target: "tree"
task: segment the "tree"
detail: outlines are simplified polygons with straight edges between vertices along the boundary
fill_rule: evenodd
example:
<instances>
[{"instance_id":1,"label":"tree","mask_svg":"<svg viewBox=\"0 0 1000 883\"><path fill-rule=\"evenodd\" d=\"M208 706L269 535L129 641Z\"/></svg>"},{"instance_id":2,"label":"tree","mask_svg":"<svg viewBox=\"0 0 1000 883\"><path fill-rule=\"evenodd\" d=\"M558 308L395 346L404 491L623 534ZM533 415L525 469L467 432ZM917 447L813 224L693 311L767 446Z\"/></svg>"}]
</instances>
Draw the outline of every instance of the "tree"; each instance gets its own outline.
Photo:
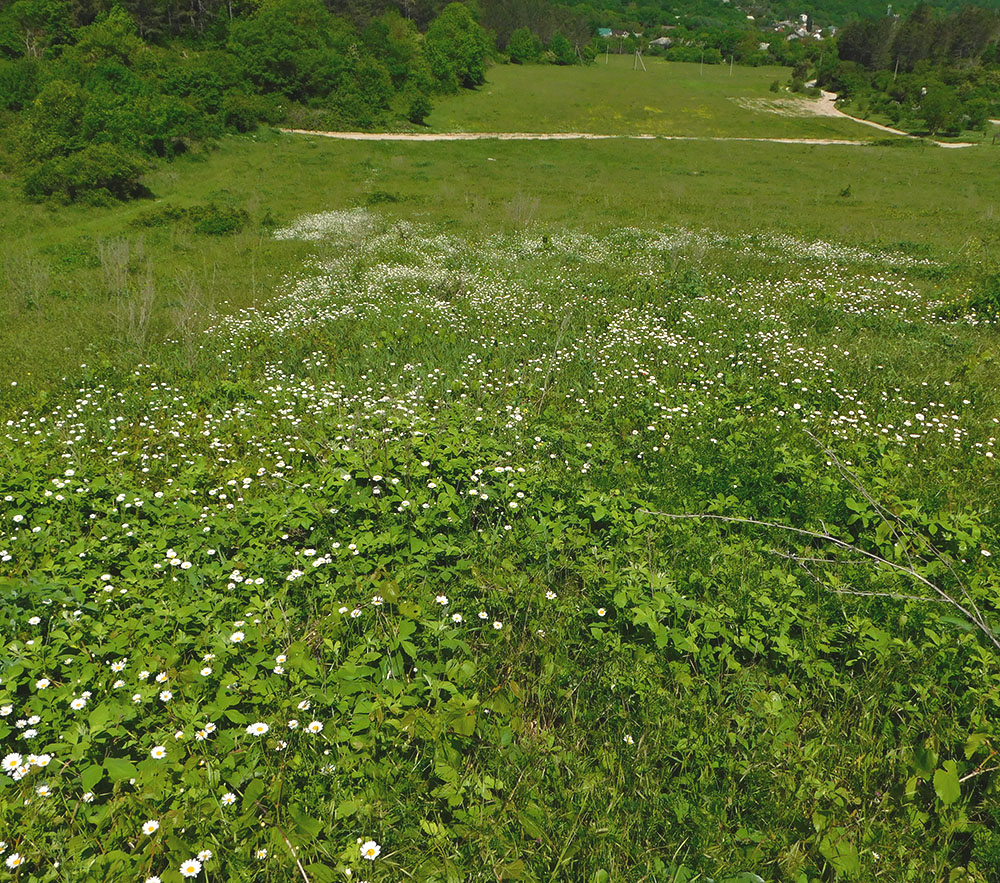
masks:
<instances>
[{"instance_id":1,"label":"tree","mask_svg":"<svg viewBox=\"0 0 1000 883\"><path fill-rule=\"evenodd\" d=\"M934 42L936 25L932 8L927 3L922 3L914 9L907 19L899 28L893 41L892 50L894 64L898 62L899 68L905 71L911 71L916 64L930 56L932 46Z\"/></svg>"},{"instance_id":2,"label":"tree","mask_svg":"<svg viewBox=\"0 0 1000 883\"><path fill-rule=\"evenodd\" d=\"M556 63L562 65L571 65L576 63L577 59L576 53L568 40L560 32L553 36L549 49L555 57Z\"/></svg>"},{"instance_id":3,"label":"tree","mask_svg":"<svg viewBox=\"0 0 1000 883\"><path fill-rule=\"evenodd\" d=\"M291 97L300 99L316 93L318 69L329 58L334 41L345 28L350 31L350 26L334 18L319 0L279 0L261 7L251 18L234 22L228 45L243 65L248 78L259 89L266 92L279 92Z\"/></svg>"},{"instance_id":4,"label":"tree","mask_svg":"<svg viewBox=\"0 0 1000 883\"><path fill-rule=\"evenodd\" d=\"M506 50L512 62L518 64L528 63L537 61L541 53L541 41L528 27L522 27L513 32L507 45Z\"/></svg>"},{"instance_id":5,"label":"tree","mask_svg":"<svg viewBox=\"0 0 1000 883\"><path fill-rule=\"evenodd\" d=\"M371 21L362 32L362 41L370 54L379 59L388 71L395 89L400 90L409 82L426 89L430 82L430 72L421 52L421 39L415 25L393 10Z\"/></svg>"},{"instance_id":6,"label":"tree","mask_svg":"<svg viewBox=\"0 0 1000 883\"><path fill-rule=\"evenodd\" d=\"M431 24L425 36L425 51L431 70L441 91L456 91L459 87L472 88L485 82L486 61L491 49L490 41L485 31L475 20L467 7L457 2L448 5Z\"/></svg>"},{"instance_id":7,"label":"tree","mask_svg":"<svg viewBox=\"0 0 1000 883\"><path fill-rule=\"evenodd\" d=\"M73 23L69 4L58 0L18 0L9 7L5 16L19 41L24 55L28 57L39 57L46 48L69 42L71 38Z\"/></svg>"},{"instance_id":8,"label":"tree","mask_svg":"<svg viewBox=\"0 0 1000 883\"><path fill-rule=\"evenodd\" d=\"M79 29L77 41L69 55L86 66L95 66L103 62L112 61L129 67L145 47L137 32L137 28L131 16L120 7L115 6L112 10L92 24Z\"/></svg>"},{"instance_id":9,"label":"tree","mask_svg":"<svg viewBox=\"0 0 1000 883\"><path fill-rule=\"evenodd\" d=\"M921 115L925 121L931 134L935 134L941 130L950 128L954 123L956 104L956 97L953 90L942 84L935 84L928 89L920 104Z\"/></svg>"}]
</instances>

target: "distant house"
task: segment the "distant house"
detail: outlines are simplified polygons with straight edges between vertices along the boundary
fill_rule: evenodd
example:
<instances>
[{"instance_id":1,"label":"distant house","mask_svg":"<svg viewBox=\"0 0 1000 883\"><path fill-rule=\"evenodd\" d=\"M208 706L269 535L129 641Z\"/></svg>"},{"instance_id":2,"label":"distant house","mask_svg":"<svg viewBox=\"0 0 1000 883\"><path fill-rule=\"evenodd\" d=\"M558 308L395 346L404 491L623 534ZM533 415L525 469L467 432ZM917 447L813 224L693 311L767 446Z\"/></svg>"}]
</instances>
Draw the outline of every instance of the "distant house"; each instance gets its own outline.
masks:
<instances>
[{"instance_id":1,"label":"distant house","mask_svg":"<svg viewBox=\"0 0 1000 883\"><path fill-rule=\"evenodd\" d=\"M612 29L608 28L598 28L597 33L598 37L604 38L608 38L612 37Z\"/></svg>"},{"instance_id":2,"label":"distant house","mask_svg":"<svg viewBox=\"0 0 1000 883\"><path fill-rule=\"evenodd\" d=\"M659 47L665 49L672 46L673 42L671 38L664 36L650 41L650 46Z\"/></svg>"}]
</instances>

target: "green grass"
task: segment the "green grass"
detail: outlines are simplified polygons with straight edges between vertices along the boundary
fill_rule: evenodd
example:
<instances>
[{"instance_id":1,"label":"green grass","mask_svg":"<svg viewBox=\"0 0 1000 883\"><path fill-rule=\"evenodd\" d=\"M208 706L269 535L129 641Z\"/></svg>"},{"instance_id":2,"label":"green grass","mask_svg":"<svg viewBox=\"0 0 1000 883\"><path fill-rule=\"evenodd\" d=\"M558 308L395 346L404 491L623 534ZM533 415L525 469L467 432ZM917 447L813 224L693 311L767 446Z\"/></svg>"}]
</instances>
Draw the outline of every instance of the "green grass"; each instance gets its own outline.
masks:
<instances>
[{"instance_id":1,"label":"green grass","mask_svg":"<svg viewBox=\"0 0 1000 883\"><path fill-rule=\"evenodd\" d=\"M796 137L871 140L872 129L843 119L784 115L762 109L787 102L808 104L813 100L787 92L773 93L768 89L775 79L787 85L789 70L778 67L751 68L708 65L666 62L655 58L645 59L647 71L633 71L631 56L611 56L607 65L603 56L596 64L582 68L528 65L507 65L491 68L484 87L439 101L426 121L431 130L482 132L588 132L600 134L642 134L723 137Z\"/></svg>"},{"instance_id":2,"label":"green grass","mask_svg":"<svg viewBox=\"0 0 1000 883\"><path fill-rule=\"evenodd\" d=\"M1000 614L997 327L969 308L995 261L996 168L990 150L649 141L354 143L262 133L162 167L148 179L157 201L107 208L30 206L2 193L4 431L0 453L0 756L25 774L0 773L0 858L24 857L14 880L182 883L182 863L208 850L198 881L366 880L801 883L880 880L997 883L1000 659L991 631ZM786 524L827 538L739 522L667 517L695 513ZM209 236L204 223L242 219L242 231ZM381 850L370 863L359 852L370 838Z\"/></svg>"},{"instance_id":3,"label":"green grass","mask_svg":"<svg viewBox=\"0 0 1000 883\"><path fill-rule=\"evenodd\" d=\"M588 234L547 226L479 238L356 209L300 219L282 237L318 230L305 261L264 308L220 318L197 342L157 343L141 365L93 365L6 425L0 626L8 637L0 697L5 754L44 754L19 781L0 777L0 812L28 879L179 880L182 862L208 849L207 879L281 881L301 870L312 880L342 880L346 868L371 880L677 880L790 881L936 879L978 863L955 878L984 883L999 870L975 843L996 808L990 773L1000 666L987 637L938 603L881 596L920 593L922 584L858 560L812 565L816 579L781 556L837 557L837 547L755 528L666 519L655 512L732 514L826 531L970 597L992 616L1000 601L988 551L997 551L995 330L941 314L918 290L935 266L919 253L851 248L769 234L725 236L656 227ZM846 478L802 430L808 427L850 465ZM383 854L370 866L359 857L357 839L378 841ZM849 483L857 471L872 502Z\"/></svg>"},{"instance_id":4,"label":"green grass","mask_svg":"<svg viewBox=\"0 0 1000 883\"><path fill-rule=\"evenodd\" d=\"M247 209L251 219L244 232L216 238L173 227L136 227L133 222L151 206L142 202L110 208L36 206L20 202L11 184L2 185L0 312L6 358L0 368L2 388L17 380L20 390L36 390L98 352L118 348L134 358L128 338L127 304L107 290L98 243L123 237L144 250L141 271L148 265L155 283L156 304L146 343L188 319L193 304L204 315L213 307L246 306L265 296L302 259L302 246L272 242L266 222L289 220L301 213L375 203L387 217L410 218L458 232L517 229L531 223L582 230L601 230L623 225L677 225L726 231L785 230L810 238L862 243L913 242L945 261L963 260L970 247L990 253L998 245L993 220L997 211L996 166L988 150L948 151L930 148L805 146L757 143L609 142L369 144L266 134L259 139L229 138L202 158L177 160L149 177L157 205L188 206L214 201Z\"/></svg>"}]
</instances>

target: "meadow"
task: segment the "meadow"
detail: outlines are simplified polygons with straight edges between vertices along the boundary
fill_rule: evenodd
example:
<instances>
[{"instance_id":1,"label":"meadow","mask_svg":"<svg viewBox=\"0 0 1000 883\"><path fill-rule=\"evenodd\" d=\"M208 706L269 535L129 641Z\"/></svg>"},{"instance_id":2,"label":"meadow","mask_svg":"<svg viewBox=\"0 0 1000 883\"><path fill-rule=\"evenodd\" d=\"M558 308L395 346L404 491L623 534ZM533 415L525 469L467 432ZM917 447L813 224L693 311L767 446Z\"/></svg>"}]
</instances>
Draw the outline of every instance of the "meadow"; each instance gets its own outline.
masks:
<instances>
[{"instance_id":1,"label":"meadow","mask_svg":"<svg viewBox=\"0 0 1000 883\"><path fill-rule=\"evenodd\" d=\"M171 164L148 180L157 200L109 208L28 206L4 192L5 313L0 488L0 872L22 881L526 880L816 883L833 880L1000 881L998 574L997 464L1000 375L994 305L996 172L989 149L662 142L356 144L262 133Z\"/></svg>"},{"instance_id":2,"label":"meadow","mask_svg":"<svg viewBox=\"0 0 1000 883\"><path fill-rule=\"evenodd\" d=\"M870 140L873 130L848 120L810 114L805 108L816 101L783 89L771 92L771 83L788 86L789 69L778 67L751 68L671 62L653 57L643 58L646 70L635 70L631 55L610 55L585 68L559 67L542 72L535 65L505 65L492 69L488 83L477 92L446 97L435 106L425 123L433 131L553 132L579 131L603 134L638 134L722 137L799 137Z\"/></svg>"}]
</instances>

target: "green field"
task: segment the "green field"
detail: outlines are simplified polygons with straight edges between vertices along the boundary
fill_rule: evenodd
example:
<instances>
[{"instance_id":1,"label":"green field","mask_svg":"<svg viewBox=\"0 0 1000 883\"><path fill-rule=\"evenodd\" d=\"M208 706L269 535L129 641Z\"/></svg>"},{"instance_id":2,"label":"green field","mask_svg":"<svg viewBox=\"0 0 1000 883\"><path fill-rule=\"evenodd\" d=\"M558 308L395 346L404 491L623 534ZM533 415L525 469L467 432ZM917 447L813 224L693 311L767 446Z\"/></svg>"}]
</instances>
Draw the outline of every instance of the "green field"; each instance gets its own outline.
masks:
<instances>
[{"instance_id":1,"label":"green field","mask_svg":"<svg viewBox=\"0 0 1000 883\"><path fill-rule=\"evenodd\" d=\"M646 141L359 143L263 132L163 166L147 179L156 199L111 207L26 205L1 181L0 556L0 872L20 881L311 881L355 880L794 883L999 880L1000 536L997 173L991 149ZM620 106L628 69L495 68L484 92L440 104L435 128L582 129L584 106ZM750 98L766 93L771 73L662 65L686 86L661 106L703 130L755 127L765 137L814 137L830 121L747 113L729 98L735 80ZM609 126L643 129L648 95ZM558 116L553 99L574 90L590 97Z\"/></svg>"},{"instance_id":2,"label":"green field","mask_svg":"<svg viewBox=\"0 0 1000 883\"><path fill-rule=\"evenodd\" d=\"M878 135L870 128L847 120L809 115L801 109L814 101L783 90L779 93L770 92L770 85L777 80L785 87L789 78L787 69L775 67L751 68L692 64L667 62L652 57L644 60L647 70L634 70L632 56L612 56L586 68L507 65L492 68L486 85L474 92L467 91L439 102L426 122L432 130L467 132L588 132L600 134L640 134L724 137L796 137L869 140Z\"/></svg>"},{"instance_id":3,"label":"green field","mask_svg":"<svg viewBox=\"0 0 1000 883\"><path fill-rule=\"evenodd\" d=\"M714 144L683 142L354 143L267 134L258 139L229 138L206 156L178 160L149 177L156 201L106 208L36 206L19 202L11 185L0 182L5 210L0 218L0 261L4 266L0 312L4 350L11 356L0 364L0 388L29 390L76 367L88 352L124 346L126 357L136 341L127 341L128 305L108 281L100 257L100 243L123 239L142 249L141 270L151 273L155 298L147 330L152 337L189 318L193 306L203 313L218 305L246 306L265 296L283 273L293 271L304 254L302 247L271 241L268 224L290 220L302 213L373 204L388 217L410 219L472 234L537 225L599 231L623 225L702 227L725 232L782 230L813 239L882 244L914 243L948 264L972 249L995 250L998 206L995 159L988 149L948 151L930 147L840 147L731 142ZM201 236L177 225L135 226L136 218L165 206L186 207L210 202L246 209L252 221L236 236Z\"/></svg>"}]
</instances>

